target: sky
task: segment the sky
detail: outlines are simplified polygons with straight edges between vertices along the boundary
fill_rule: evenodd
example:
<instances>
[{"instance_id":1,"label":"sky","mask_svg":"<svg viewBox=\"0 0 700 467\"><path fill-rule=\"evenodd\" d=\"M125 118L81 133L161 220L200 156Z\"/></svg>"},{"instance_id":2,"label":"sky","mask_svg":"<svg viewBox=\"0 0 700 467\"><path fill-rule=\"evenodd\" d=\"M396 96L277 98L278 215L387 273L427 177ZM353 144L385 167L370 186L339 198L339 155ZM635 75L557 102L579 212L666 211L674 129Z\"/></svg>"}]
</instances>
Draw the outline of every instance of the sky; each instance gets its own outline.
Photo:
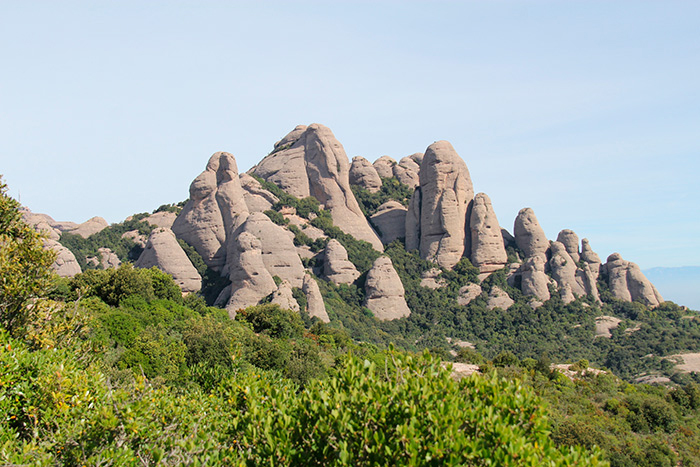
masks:
<instances>
[{"instance_id":1,"label":"sky","mask_svg":"<svg viewBox=\"0 0 700 467\"><path fill-rule=\"evenodd\" d=\"M96 215L117 223L129 215L188 198L188 185L204 168L211 153L222 150L235 154L240 172L246 171L272 150L273 144L299 124L321 123L331 128L350 158L360 155L372 161L383 155L399 158L420 152L436 140L449 140L468 165L476 191L489 194L501 225L512 232L514 218L522 207L532 207L550 240L566 227L587 238L603 260L614 251L647 268L700 265L700 81L700 2L682 1L335 1L63 1L2 0L0 6L0 171L12 195L35 212L47 213L57 220L82 222Z\"/></svg>"}]
</instances>

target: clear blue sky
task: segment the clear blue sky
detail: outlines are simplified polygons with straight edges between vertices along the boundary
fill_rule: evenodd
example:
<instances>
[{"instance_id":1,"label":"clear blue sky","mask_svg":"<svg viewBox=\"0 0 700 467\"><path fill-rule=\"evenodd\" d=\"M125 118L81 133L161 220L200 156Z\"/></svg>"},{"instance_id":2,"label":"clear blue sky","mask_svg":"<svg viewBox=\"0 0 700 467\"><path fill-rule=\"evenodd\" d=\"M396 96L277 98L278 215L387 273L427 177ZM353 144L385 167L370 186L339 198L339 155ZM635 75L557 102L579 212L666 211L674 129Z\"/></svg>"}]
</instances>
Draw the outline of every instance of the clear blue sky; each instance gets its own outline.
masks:
<instances>
[{"instance_id":1,"label":"clear blue sky","mask_svg":"<svg viewBox=\"0 0 700 467\"><path fill-rule=\"evenodd\" d=\"M59 220L83 221L98 214L111 222L187 198L189 182L202 171L210 154L221 149L233 153L244 172L270 151L274 142L298 124L323 123L333 130L351 157L360 155L372 160L386 154L398 159L423 150L435 140L448 139L467 162L476 190L489 193L502 226L511 229L519 208L532 206L550 239L566 227L587 238L603 259L616 250L642 267L700 265L700 2L654 1L292 2L174 1L5 1L0 2L0 169L13 194L34 211L47 213Z\"/></svg>"}]
</instances>

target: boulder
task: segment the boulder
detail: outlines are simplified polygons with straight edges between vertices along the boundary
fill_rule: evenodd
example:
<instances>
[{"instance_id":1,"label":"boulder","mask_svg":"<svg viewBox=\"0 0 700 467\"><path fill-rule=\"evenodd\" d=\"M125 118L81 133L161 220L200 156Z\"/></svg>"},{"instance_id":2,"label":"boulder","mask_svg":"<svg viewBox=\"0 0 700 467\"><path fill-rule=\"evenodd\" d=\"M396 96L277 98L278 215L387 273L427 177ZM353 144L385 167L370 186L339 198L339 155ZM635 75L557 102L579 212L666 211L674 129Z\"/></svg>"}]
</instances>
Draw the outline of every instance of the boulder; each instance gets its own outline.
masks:
<instances>
[{"instance_id":1,"label":"boulder","mask_svg":"<svg viewBox=\"0 0 700 467\"><path fill-rule=\"evenodd\" d=\"M549 247L549 242L534 213L531 208L522 208L519 212L515 220L514 227L514 233L516 244L526 257L534 256L546 253Z\"/></svg>"},{"instance_id":2,"label":"boulder","mask_svg":"<svg viewBox=\"0 0 700 467\"><path fill-rule=\"evenodd\" d=\"M471 283L460 288L458 297L457 301L459 305L465 306L469 304L474 299L481 295L482 291L481 287L477 284Z\"/></svg>"},{"instance_id":3,"label":"boulder","mask_svg":"<svg viewBox=\"0 0 700 467\"><path fill-rule=\"evenodd\" d=\"M336 285L343 284L352 284L360 275L356 268L348 259L347 252L341 243L335 239L331 239L328 243L325 249L324 276Z\"/></svg>"},{"instance_id":4,"label":"boulder","mask_svg":"<svg viewBox=\"0 0 700 467\"><path fill-rule=\"evenodd\" d=\"M55 240L49 239L44 239L44 247L52 250L56 253L56 257L51 267L60 277L71 277L82 272L81 268L74 255L70 250Z\"/></svg>"},{"instance_id":5,"label":"boulder","mask_svg":"<svg viewBox=\"0 0 700 467\"><path fill-rule=\"evenodd\" d=\"M398 274L393 267L391 260L385 256L380 256L373 264L372 268L368 271L365 284L365 289L366 295L365 306L372 311L375 316L381 320L391 320L405 317L410 315L410 310L407 305L404 296L404 288Z\"/></svg>"},{"instance_id":6,"label":"boulder","mask_svg":"<svg viewBox=\"0 0 700 467\"><path fill-rule=\"evenodd\" d=\"M448 141L438 141L427 148L420 170L420 188L421 196L420 219L420 254L423 259L435 262L443 268L452 268L464 255L469 256L471 246L467 226L468 219L474 195L470 175L466 165Z\"/></svg>"},{"instance_id":7,"label":"boulder","mask_svg":"<svg viewBox=\"0 0 700 467\"><path fill-rule=\"evenodd\" d=\"M521 267L521 291L526 295L532 295L541 301L545 301L551 298L548 286L550 279L545 273L545 259L543 255L528 257Z\"/></svg>"},{"instance_id":8,"label":"boulder","mask_svg":"<svg viewBox=\"0 0 700 467\"><path fill-rule=\"evenodd\" d=\"M323 300L323 298L318 285L315 279L310 274L306 273L303 280L302 291L306 294L307 300L307 311L310 317L315 317L326 323L330 322Z\"/></svg>"},{"instance_id":9,"label":"boulder","mask_svg":"<svg viewBox=\"0 0 700 467\"><path fill-rule=\"evenodd\" d=\"M98 248L98 252L100 256L100 264L102 269L117 268L121 265L121 261L119 258L111 249L102 247L104 248Z\"/></svg>"},{"instance_id":10,"label":"boulder","mask_svg":"<svg viewBox=\"0 0 700 467\"><path fill-rule=\"evenodd\" d=\"M78 235L84 238L87 238L92 235L101 231L109 226L106 220L101 217L96 216L83 223L72 229L65 231L71 234Z\"/></svg>"},{"instance_id":11,"label":"boulder","mask_svg":"<svg viewBox=\"0 0 700 467\"><path fill-rule=\"evenodd\" d=\"M557 241L563 244L567 252L576 263L580 262L579 243L579 239L576 233L569 229L565 229L560 231L557 238Z\"/></svg>"},{"instance_id":12,"label":"boulder","mask_svg":"<svg viewBox=\"0 0 700 467\"><path fill-rule=\"evenodd\" d=\"M572 302L576 299L576 297L572 290L572 289L569 284L564 285L566 286L561 287L560 292L561 299L564 304L568 304Z\"/></svg>"},{"instance_id":13,"label":"boulder","mask_svg":"<svg viewBox=\"0 0 700 467\"><path fill-rule=\"evenodd\" d=\"M577 282L577 266L574 261L568 253L564 244L558 241L551 242L551 256L549 263L551 275L561 289L567 288L575 297L582 296L586 294L582 283Z\"/></svg>"},{"instance_id":14,"label":"boulder","mask_svg":"<svg viewBox=\"0 0 700 467\"><path fill-rule=\"evenodd\" d=\"M231 284L230 296L226 308L231 318L235 318L237 311L257 304L264 298L274 292L277 288L271 274L266 270L262 257L262 246L260 240L249 232L242 232L232 239L229 253L232 263L237 267L229 269L229 277Z\"/></svg>"},{"instance_id":15,"label":"boulder","mask_svg":"<svg viewBox=\"0 0 700 467\"><path fill-rule=\"evenodd\" d=\"M349 180L349 163L343 147L328 128L318 124L312 124L303 131L299 138L287 149L282 149L267 156L250 172L272 182L292 195L301 198L313 196L330 212L334 223L338 228L360 240L368 241L377 251L383 249L380 239L370 226L351 190Z\"/></svg>"},{"instance_id":16,"label":"boulder","mask_svg":"<svg viewBox=\"0 0 700 467\"><path fill-rule=\"evenodd\" d=\"M373 163L373 165L376 171L381 178L389 178L393 177L393 168L396 164L396 161L392 158L388 156L382 156Z\"/></svg>"},{"instance_id":17,"label":"boulder","mask_svg":"<svg viewBox=\"0 0 700 467\"><path fill-rule=\"evenodd\" d=\"M245 202L250 212L263 212L270 209L273 205L279 201L277 197L267 190L263 188L259 181L253 177L245 173L239 175L239 179L243 192Z\"/></svg>"},{"instance_id":18,"label":"boulder","mask_svg":"<svg viewBox=\"0 0 700 467\"><path fill-rule=\"evenodd\" d=\"M227 152L217 152L211 156L205 170L190 184L190 198L173 224L172 229L176 236L194 247L209 267L220 272L226 263L227 238L239 221L238 216L246 217L248 210L238 176L235 158Z\"/></svg>"},{"instance_id":19,"label":"boulder","mask_svg":"<svg viewBox=\"0 0 700 467\"><path fill-rule=\"evenodd\" d=\"M143 220L148 223L157 227L171 229L174 222L177 217L177 213L166 211L160 211L162 212L157 212L149 216Z\"/></svg>"},{"instance_id":20,"label":"boulder","mask_svg":"<svg viewBox=\"0 0 700 467\"><path fill-rule=\"evenodd\" d=\"M442 271L437 268L432 268L428 270L421 273L420 287L427 287L433 289L437 289L448 285L444 278L441 278Z\"/></svg>"},{"instance_id":21,"label":"boulder","mask_svg":"<svg viewBox=\"0 0 700 467\"><path fill-rule=\"evenodd\" d=\"M148 238L144 235L140 234L138 230L132 230L126 232L121 235L121 238L125 238L131 240L136 244L142 247L145 247Z\"/></svg>"},{"instance_id":22,"label":"boulder","mask_svg":"<svg viewBox=\"0 0 700 467\"><path fill-rule=\"evenodd\" d=\"M281 308L290 310L295 311L300 311L299 305L296 299L294 298L291 284L287 281L282 281L279 285L277 289L273 294L272 298L271 303L279 305Z\"/></svg>"},{"instance_id":23,"label":"boulder","mask_svg":"<svg viewBox=\"0 0 700 467\"><path fill-rule=\"evenodd\" d=\"M301 287L304 275L304 267L297 253L293 241L294 235L287 230L271 221L264 213L254 212L249 214L243 223L233 232L232 237L234 238L245 232L252 234L259 239L261 246L261 257L267 271L273 276L277 276L287 281L294 287ZM227 256L231 256L224 269L224 273L232 271L238 267L236 256L229 252ZM235 250L239 247L233 243L229 243Z\"/></svg>"},{"instance_id":24,"label":"boulder","mask_svg":"<svg viewBox=\"0 0 700 467\"><path fill-rule=\"evenodd\" d=\"M663 298L647 278L643 274L638 265L624 260L619 253L614 253L607 258L606 264L602 267L606 270L609 289L613 296L619 299L627 301L638 301L648 306L657 306L663 302Z\"/></svg>"},{"instance_id":25,"label":"boulder","mask_svg":"<svg viewBox=\"0 0 700 467\"><path fill-rule=\"evenodd\" d=\"M150 235L145 248L138 259L133 265L138 268L148 268L155 267L172 276L176 284L185 292L195 292L201 290L201 277L179 244L174 234L171 230L163 228L156 228Z\"/></svg>"},{"instance_id":26,"label":"boulder","mask_svg":"<svg viewBox=\"0 0 700 467\"><path fill-rule=\"evenodd\" d=\"M379 192L382 186L382 181L373 165L366 159L360 156L357 156L352 159L349 175L349 181L351 185L357 185L373 193Z\"/></svg>"},{"instance_id":27,"label":"boulder","mask_svg":"<svg viewBox=\"0 0 700 467\"><path fill-rule=\"evenodd\" d=\"M420 180L419 182L420 164L410 157L405 157L400 160L398 164L394 165L392 169L393 176L401 183L408 186L413 189L419 186Z\"/></svg>"},{"instance_id":28,"label":"boulder","mask_svg":"<svg viewBox=\"0 0 700 467\"><path fill-rule=\"evenodd\" d=\"M495 308L499 308L503 310L506 310L515 303L509 296L507 293L500 288L494 285L491 290L488 297L487 302L487 307L490 311Z\"/></svg>"},{"instance_id":29,"label":"boulder","mask_svg":"<svg viewBox=\"0 0 700 467\"><path fill-rule=\"evenodd\" d=\"M585 238L581 240L582 245L580 259L589 265L591 271L596 281L599 275L601 266L601 260L598 254L595 253L590 246L588 239Z\"/></svg>"},{"instance_id":30,"label":"boulder","mask_svg":"<svg viewBox=\"0 0 700 467\"><path fill-rule=\"evenodd\" d=\"M507 256L501 231L497 218L492 206L490 198L485 193L478 193L475 197L469 224L471 231L471 261L473 265L479 268L481 273L490 273L503 268L507 263Z\"/></svg>"},{"instance_id":31,"label":"boulder","mask_svg":"<svg viewBox=\"0 0 700 467\"><path fill-rule=\"evenodd\" d=\"M394 200L390 200L380 205L376 213L370 217L372 223L378 230L380 234L382 243L386 245L397 239L406 237L406 222L407 208L400 203Z\"/></svg>"},{"instance_id":32,"label":"boulder","mask_svg":"<svg viewBox=\"0 0 700 467\"><path fill-rule=\"evenodd\" d=\"M415 153L409 156L407 156L411 159L420 167L421 164L424 157L424 153Z\"/></svg>"}]
</instances>

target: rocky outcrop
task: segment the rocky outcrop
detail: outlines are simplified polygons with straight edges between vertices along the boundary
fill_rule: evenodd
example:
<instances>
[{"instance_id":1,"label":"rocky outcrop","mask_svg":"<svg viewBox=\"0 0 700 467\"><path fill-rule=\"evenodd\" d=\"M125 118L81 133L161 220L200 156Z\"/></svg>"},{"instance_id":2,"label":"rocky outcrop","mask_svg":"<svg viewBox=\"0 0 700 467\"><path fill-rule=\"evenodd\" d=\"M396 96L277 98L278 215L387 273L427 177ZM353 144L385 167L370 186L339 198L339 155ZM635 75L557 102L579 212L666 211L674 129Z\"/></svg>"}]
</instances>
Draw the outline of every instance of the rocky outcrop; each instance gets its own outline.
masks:
<instances>
[{"instance_id":1,"label":"rocky outcrop","mask_svg":"<svg viewBox=\"0 0 700 467\"><path fill-rule=\"evenodd\" d=\"M492 206L490 198L485 193L478 193L475 197L469 224L471 231L471 261L473 265L479 268L481 273L489 273L503 268L507 263L507 256L501 231L497 218Z\"/></svg>"},{"instance_id":2,"label":"rocky outcrop","mask_svg":"<svg viewBox=\"0 0 700 467\"><path fill-rule=\"evenodd\" d=\"M590 246L588 239L585 238L581 240L582 245L580 259L589 265L590 269L595 281L598 277L600 272L601 264L601 260L598 254L594 252Z\"/></svg>"},{"instance_id":3,"label":"rocky outcrop","mask_svg":"<svg viewBox=\"0 0 700 467\"><path fill-rule=\"evenodd\" d=\"M121 265L121 261L119 258L111 249L103 247L104 248L98 248L98 252L100 257L100 264L102 269L117 268Z\"/></svg>"},{"instance_id":4,"label":"rocky outcrop","mask_svg":"<svg viewBox=\"0 0 700 467\"><path fill-rule=\"evenodd\" d=\"M349 173L349 181L351 185L357 185L373 193L380 191L382 185L382 181L373 165L366 159L360 156L358 156L353 158Z\"/></svg>"},{"instance_id":5,"label":"rocky outcrop","mask_svg":"<svg viewBox=\"0 0 700 467\"><path fill-rule=\"evenodd\" d=\"M420 182L419 178L420 166L414 159L409 156L401 159L398 164L394 165L392 169L393 176L398 179L399 182L414 189L418 187Z\"/></svg>"},{"instance_id":6,"label":"rocky outcrop","mask_svg":"<svg viewBox=\"0 0 700 467\"><path fill-rule=\"evenodd\" d=\"M395 160L388 156L382 156L373 163L373 165L376 171L381 178L391 178L393 175L393 167L397 164Z\"/></svg>"},{"instance_id":7,"label":"rocky outcrop","mask_svg":"<svg viewBox=\"0 0 700 467\"><path fill-rule=\"evenodd\" d=\"M422 202L420 189L416 189L411 197L406 215L405 228L405 244L407 251L411 251L419 249L420 245L421 227L421 204Z\"/></svg>"},{"instance_id":8,"label":"rocky outcrop","mask_svg":"<svg viewBox=\"0 0 700 467\"><path fill-rule=\"evenodd\" d=\"M521 291L526 295L532 295L541 301L545 301L551 298L548 286L550 279L545 273L545 259L541 256L535 256L527 258L521 267Z\"/></svg>"},{"instance_id":9,"label":"rocky outcrop","mask_svg":"<svg viewBox=\"0 0 700 467\"><path fill-rule=\"evenodd\" d=\"M260 240L252 234L244 231L232 239L229 251L232 263L238 266L231 269L228 276L231 282L230 296L226 308L231 318L235 317L237 311L257 304L264 298L274 292L277 288L271 274L266 270L262 256L262 246Z\"/></svg>"},{"instance_id":10,"label":"rocky outcrop","mask_svg":"<svg viewBox=\"0 0 700 467\"><path fill-rule=\"evenodd\" d=\"M563 244L567 252L574 262L578 263L580 259L579 246L579 239L576 233L569 229L565 229L560 231L557 238L557 241Z\"/></svg>"},{"instance_id":11,"label":"rocky outcrop","mask_svg":"<svg viewBox=\"0 0 700 467\"><path fill-rule=\"evenodd\" d=\"M293 242L293 234L287 230L273 223L265 214L258 212L249 214L245 221L232 233L233 239L246 231L260 240L261 258L267 271L273 276L277 276L287 281L294 287L301 287L304 275L304 269ZM228 252L229 259L223 271L231 273L238 267L235 254ZM230 243L235 251L238 247L235 243Z\"/></svg>"},{"instance_id":12,"label":"rocky outcrop","mask_svg":"<svg viewBox=\"0 0 700 467\"><path fill-rule=\"evenodd\" d=\"M61 232L61 230L55 227L56 223L51 217L45 214L33 213L28 208L21 208L22 218L26 223L32 227L38 232L44 233L50 240L59 240Z\"/></svg>"},{"instance_id":13,"label":"rocky outcrop","mask_svg":"<svg viewBox=\"0 0 700 467\"><path fill-rule=\"evenodd\" d=\"M409 156L407 156L411 159L420 167L421 164L424 157L424 153L415 153Z\"/></svg>"},{"instance_id":14,"label":"rocky outcrop","mask_svg":"<svg viewBox=\"0 0 700 467\"><path fill-rule=\"evenodd\" d=\"M460 288L459 293L457 301L459 305L465 306L467 305L476 298L481 295L482 291L481 287L477 284L471 283Z\"/></svg>"},{"instance_id":15,"label":"rocky outcrop","mask_svg":"<svg viewBox=\"0 0 700 467\"><path fill-rule=\"evenodd\" d=\"M279 305L281 308L290 310L295 311L300 311L299 305L296 299L294 298L291 284L287 281L282 281L279 285L277 289L273 294L272 298L271 303Z\"/></svg>"},{"instance_id":16,"label":"rocky outcrop","mask_svg":"<svg viewBox=\"0 0 700 467\"><path fill-rule=\"evenodd\" d=\"M442 273L441 269L436 268L432 268L428 270L421 273L420 287L427 287L433 289L437 289L446 286L447 282L444 278L440 277Z\"/></svg>"},{"instance_id":17,"label":"rocky outcrop","mask_svg":"<svg viewBox=\"0 0 700 467\"><path fill-rule=\"evenodd\" d=\"M577 280L577 266L571 257L568 253L564 244L558 241L551 243L551 256L549 263L551 274L561 289L568 288L571 293L576 297L585 295L586 293L583 287L583 283Z\"/></svg>"},{"instance_id":18,"label":"rocky outcrop","mask_svg":"<svg viewBox=\"0 0 700 467\"><path fill-rule=\"evenodd\" d=\"M296 141L288 148L274 152L264 158L251 172L269 181L273 182L292 195L301 198L312 196L316 198L324 208L330 211L334 224L342 230L358 239L368 241L376 250L382 250L382 243L365 218L351 190L349 180L349 163L343 147L334 136L330 129L318 124L312 124L304 130Z\"/></svg>"},{"instance_id":19,"label":"rocky outcrop","mask_svg":"<svg viewBox=\"0 0 700 467\"><path fill-rule=\"evenodd\" d=\"M347 252L341 243L335 239L331 239L326 246L324 254L325 258L324 263L324 276L336 285L343 284L352 284L360 275L356 268L348 259Z\"/></svg>"},{"instance_id":20,"label":"rocky outcrop","mask_svg":"<svg viewBox=\"0 0 700 467\"><path fill-rule=\"evenodd\" d=\"M239 180L235 158L230 153L218 152L211 156L205 170L190 184L190 198L173 224L172 229L176 236L194 247L207 265L217 271L221 271L226 263L227 236L239 222L238 217L247 215L248 210Z\"/></svg>"},{"instance_id":21,"label":"rocky outcrop","mask_svg":"<svg viewBox=\"0 0 700 467\"><path fill-rule=\"evenodd\" d=\"M522 251L526 258L538 255L545 255L549 247L549 242L534 213L531 208L525 208L520 210L515 220L514 227L514 235L517 246Z\"/></svg>"},{"instance_id":22,"label":"rocky outcrop","mask_svg":"<svg viewBox=\"0 0 700 467\"><path fill-rule=\"evenodd\" d=\"M406 222L407 208L395 200L391 200L380 205L376 213L371 216L371 222L378 230L380 234L382 243L386 245L399 238L403 238L407 235L405 230Z\"/></svg>"},{"instance_id":23,"label":"rocky outcrop","mask_svg":"<svg viewBox=\"0 0 700 467\"><path fill-rule=\"evenodd\" d=\"M651 283L643 274L638 265L624 260L619 253L614 253L607 258L607 262L603 267L607 275L609 289L613 296L619 299L627 301L638 301L648 306L657 306L663 302L663 298Z\"/></svg>"},{"instance_id":24,"label":"rocky outcrop","mask_svg":"<svg viewBox=\"0 0 700 467\"><path fill-rule=\"evenodd\" d=\"M51 267L60 277L71 277L82 272L81 268L75 257L71 251L59 243L58 241L50 239L44 239L44 244L45 248L53 250L56 254L56 257Z\"/></svg>"},{"instance_id":25,"label":"rocky outcrop","mask_svg":"<svg viewBox=\"0 0 700 467\"><path fill-rule=\"evenodd\" d=\"M375 316L381 320L391 320L405 317L410 315L410 310L407 305L404 296L405 291L397 272L396 272L390 259L385 256L380 256L373 264L372 268L368 271L365 284L365 289L366 295L365 306L372 311Z\"/></svg>"},{"instance_id":26,"label":"rocky outcrop","mask_svg":"<svg viewBox=\"0 0 700 467\"><path fill-rule=\"evenodd\" d=\"M148 223L157 227L171 229L174 222L177 217L177 213L166 211L160 211L162 212L157 212L149 216L143 220Z\"/></svg>"},{"instance_id":27,"label":"rocky outcrop","mask_svg":"<svg viewBox=\"0 0 700 467\"><path fill-rule=\"evenodd\" d=\"M509 296L505 291L498 287L494 286L491 290L488 297L487 302L487 307L490 311L495 308L499 308L503 310L506 310L515 303Z\"/></svg>"},{"instance_id":28,"label":"rocky outcrop","mask_svg":"<svg viewBox=\"0 0 700 467\"><path fill-rule=\"evenodd\" d=\"M239 180L243 191L245 202L250 212L263 212L270 209L273 205L279 201L277 197L267 190L263 188L259 181L247 174L244 173L239 175Z\"/></svg>"},{"instance_id":29,"label":"rocky outcrop","mask_svg":"<svg viewBox=\"0 0 700 467\"><path fill-rule=\"evenodd\" d=\"M66 232L71 234L78 235L84 238L87 238L92 235L101 231L109 226L106 220L101 217L94 217L70 230L66 230Z\"/></svg>"},{"instance_id":30,"label":"rocky outcrop","mask_svg":"<svg viewBox=\"0 0 700 467\"><path fill-rule=\"evenodd\" d=\"M179 244L174 234L171 230L163 228L157 228L150 235L145 248L138 259L133 265L138 268L148 268L155 267L172 276L176 284L185 292L193 292L201 290L201 277Z\"/></svg>"},{"instance_id":31,"label":"rocky outcrop","mask_svg":"<svg viewBox=\"0 0 700 467\"><path fill-rule=\"evenodd\" d=\"M139 246L144 247L147 241L147 237L143 235L137 230L131 230L133 231L128 231L122 234L121 238L129 239Z\"/></svg>"},{"instance_id":32,"label":"rocky outcrop","mask_svg":"<svg viewBox=\"0 0 700 467\"><path fill-rule=\"evenodd\" d=\"M471 245L467 224L474 195L471 179L466 165L448 141L439 141L429 146L422 161L420 172L420 254L422 258L432 261L445 268L452 268L465 253L469 256ZM407 216L407 235L409 230L409 217Z\"/></svg>"},{"instance_id":33,"label":"rocky outcrop","mask_svg":"<svg viewBox=\"0 0 700 467\"><path fill-rule=\"evenodd\" d=\"M308 272L304 277L303 282L302 290L305 294L307 298L307 311L310 317L315 317L326 323L330 322L320 290L316 281Z\"/></svg>"}]
</instances>

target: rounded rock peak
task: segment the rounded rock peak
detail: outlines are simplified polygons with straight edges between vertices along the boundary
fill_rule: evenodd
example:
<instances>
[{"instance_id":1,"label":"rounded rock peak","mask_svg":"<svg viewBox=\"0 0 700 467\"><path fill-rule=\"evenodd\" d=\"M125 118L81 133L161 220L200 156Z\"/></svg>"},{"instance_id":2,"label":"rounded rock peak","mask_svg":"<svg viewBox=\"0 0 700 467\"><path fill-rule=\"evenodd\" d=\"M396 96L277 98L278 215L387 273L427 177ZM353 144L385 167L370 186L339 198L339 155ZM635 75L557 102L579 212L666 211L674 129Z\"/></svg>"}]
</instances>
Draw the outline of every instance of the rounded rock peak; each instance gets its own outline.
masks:
<instances>
[{"instance_id":1,"label":"rounded rock peak","mask_svg":"<svg viewBox=\"0 0 700 467\"><path fill-rule=\"evenodd\" d=\"M616 252L608 256L607 261L608 262L621 261L623 260L622 255Z\"/></svg>"}]
</instances>

